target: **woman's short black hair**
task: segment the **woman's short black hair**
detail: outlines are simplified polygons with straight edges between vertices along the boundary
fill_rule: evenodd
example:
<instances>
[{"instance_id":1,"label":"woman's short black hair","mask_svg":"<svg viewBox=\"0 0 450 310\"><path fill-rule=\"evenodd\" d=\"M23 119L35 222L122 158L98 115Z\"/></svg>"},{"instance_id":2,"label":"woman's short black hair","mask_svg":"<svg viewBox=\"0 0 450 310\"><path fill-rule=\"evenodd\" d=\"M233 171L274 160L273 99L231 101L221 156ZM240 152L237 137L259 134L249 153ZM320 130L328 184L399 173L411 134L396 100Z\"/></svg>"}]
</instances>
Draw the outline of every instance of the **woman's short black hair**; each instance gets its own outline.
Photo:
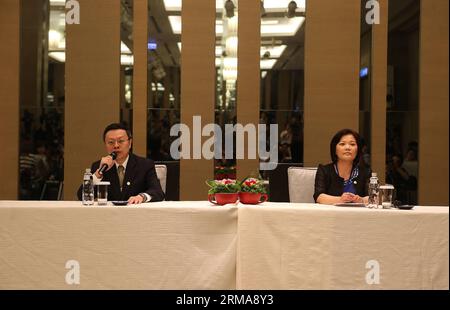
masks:
<instances>
[{"instance_id":1,"label":"woman's short black hair","mask_svg":"<svg viewBox=\"0 0 450 310\"><path fill-rule=\"evenodd\" d=\"M106 127L103 133L103 141L105 141L106 135L109 131L114 130L125 130L129 139L133 138L132 137L131 132L127 125L123 123L112 123Z\"/></svg>"},{"instance_id":2,"label":"woman's short black hair","mask_svg":"<svg viewBox=\"0 0 450 310\"><path fill-rule=\"evenodd\" d=\"M339 131L338 131L333 137L330 143L330 152L331 158L333 163L337 163L338 158L336 154L336 147L337 145L340 141L343 136L348 135L353 135L356 141L358 149L357 150L357 154L353 162L353 166L359 164L359 161L361 156L362 148L362 144L360 135L355 131L351 129L343 129Z\"/></svg>"}]
</instances>

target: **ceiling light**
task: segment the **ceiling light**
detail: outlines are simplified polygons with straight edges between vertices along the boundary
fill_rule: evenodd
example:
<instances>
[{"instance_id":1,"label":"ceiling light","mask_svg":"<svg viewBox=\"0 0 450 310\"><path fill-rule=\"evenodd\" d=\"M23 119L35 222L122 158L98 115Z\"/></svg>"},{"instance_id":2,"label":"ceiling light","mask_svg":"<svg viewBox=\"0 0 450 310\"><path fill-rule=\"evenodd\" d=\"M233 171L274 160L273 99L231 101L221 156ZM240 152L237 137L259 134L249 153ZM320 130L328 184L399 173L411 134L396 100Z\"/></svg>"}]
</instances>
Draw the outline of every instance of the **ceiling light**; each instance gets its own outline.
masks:
<instances>
[{"instance_id":1,"label":"ceiling light","mask_svg":"<svg viewBox=\"0 0 450 310\"><path fill-rule=\"evenodd\" d=\"M237 34L238 26L238 19L236 15L234 17L227 19L227 28L228 34Z\"/></svg>"},{"instance_id":2,"label":"ceiling light","mask_svg":"<svg viewBox=\"0 0 450 310\"><path fill-rule=\"evenodd\" d=\"M232 37L228 37L225 42L225 46L226 54L233 57L237 56L238 48L238 40L237 36L230 36Z\"/></svg>"},{"instance_id":3,"label":"ceiling light","mask_svg":"<svg viewBox=\"0 0 450 310\"><path fill-rule=\"evenodd\" d=\"M49 52L48 55L51 58L57 61L64 63L66 60L66 53L64 52ZM134 61L134 57L131 55L121 54L121 65L133 65Z\"/></svg>"},{"instance_id":4,"label":"ceiling light","mask_svg":"<svg viewBox=\"0 0 450 310\"><path fill-rule=\"evenodd\" d=\"M305 20L305 17L293 17L295 18L286 19L284 18L280 19L278 23L273 22L265 23L263 22L261 26L261 37L287 36L291 36L295 35L302 25ZM169 20L172 30L174 34L181 34L182 29L181 22L181 16L169 16ZM216 19L216 36L222 36L224 28L223 25L219 24ZM234 18L230 19L233 20Z\"/></svg>"},{"instance_id":5,"label":"ceiling light","mask_svg":"<svg viewBox=\"0 0 450 310\"><path fill-rule=\"evenodd\" d=\"M238 65L238 59L235 57L225 57L223 60L223 64L225 68L230 69L237 69Z\"/></svg>"},{"instance_id":6,"label":"ceiling light","mask_svg":"<svg viewBox=\"0 0 450 310\"><path fill-rule=\"evenodd\" d=\"M181 16L168 16L169 22L171 26L173 34L181 34L182 25L181 20Z\"/></svg>"},{"instance_id":7,"label":"ceiling light","mask_svg":"<svg viewBox=\"0 0 450 310\"><path fill-rule=\"evenodd\" d=\"M181 16L168 16L169 22L171 26L172 30L174 34L181 34L182 30L182 23ZM223 31L223 24L219 23L218 24L218 20L216 20L216 24L215 29L217 35L222 35Z\"/></svg>"},{"instance_id":8,"label":"ceiling light","mask_svg":"<svg viewBox=\"0 0 450 310\"><path fill-rule=\"evenodd\" d=\"M261 49L261 58L263 58L269 56L269 58L279 58L284 51L286 49L287 45L279 45L277 46L262 46Z\"/></svg>"},{"instance_id":9,"label":"ceiling light","mask_svg":"<svg viewBox=\"0 0 450 310\"><path fill-rule=\"evenodd\" d=\"M286 9L290 0L264 0L264 8L267 13L282 12L286 12ZM182 0L164 0L164 7L167 12L181 12L182 8ZM297 6L297 12L305 12L306 6L306 0L296 0ZM223 9L223 4L224 0L216 0L216 12L221 12ZM52 0L55 1L66 1L64 0Z\"/></svg>"},{"instance_id":10,"label":"ceiling light","mask_svg":"<svg viewBox=\"0 0 450 310\"><path fill-rule=\"evenodd\" d=\"M49 3L50 1L50 6L65 6L66 4L66 0L50 0Z\"/></svg>"},{"instance_id":11,"label":"ceiling light","mask_svg":"<svg viewBox=\"0 0 450 310\"><path fill-rule=\"evenodd\" d=\"M132 54L131 50L128 47L122 40L121 42L121 54Z\"/></svg>"},{"instance_id":12,"label":"ceiling light","mask_svg":"<svg viewBox=\"0 0 450 310\"><path fill-rule=\"evenodd\" d=\"M48 35L49 49L52 50L56 50L60 49L64 40L63 36L59 31L53 30L49 30Z\"/></svg>"},{"instance_id":13,"label":"ceiling light","mask_svg":"<svg viewBox=\"0 0 450 310\"><path fill-rule=\"evenodd\" d=\"M305 19L304 17L295 17L287 19L282 18L283 22L275 24L276 23L267 23L269 24L261 23L261 36L264 37L285 36L294 36L298 31L304 23ZM222 32L216 32L217 35L222 35Z\"/></svg>"},{"instance_id":14,"label":"ceiling light","mask_svg":"<svg viewBox=\"0 0 450 310\"><path fill-rule=\"evenodd\" d=\"M291 36L295 35L301 27L305 20L305 18L303 17L288 18L290 19L283 18L283 22L278 24L273 25L269 24L261 24L261 37Z\"/></svg>"},{"instance_id":15,"label":"ceiling light","mask_svg":"<svg viewBox=\"0 0 450 310\"><path fill-rule=\"evenodd\" d=\"M233 81L237 80L237 74L238 74L236 69L230 68L224 68L223 71L223 78L228 81L230 80Z\"/></svg>"},{"instance_id":16,"label":"ceiling light","mask_svg":"<svg viewBox=\"0 0 450 310\"><path fill-rule=\"evenodd\" d=\"M238 44L238 40L237 37L233 36L226 39L225 44L225 51L227 55L227 56L236 57L237 55Z\"/></svg>"},{"instance_id":17,"label":"ceiling light","mask_svg":"<svg viewBox=\"0 0 450 310\"><path fill-rule=\"evenodd\" d=\"M263 20L261 21L261 25L275 25L279 24L279 20L269 19L271 20Z\"/></svg>"},{"instance_id":18,"label":"ceiling light","mask_svg":"<svg viewBox=\"0 0 450 310\"><path fill-rule=\"evenodd\" d=\"M121 60L121 65L126 65L130 66L134 64L134 59L133 55L129 55L123 54L121 56L120 62Z\"/></svg>"},{"instance_id":19,"label":"ceiling light","mask_svg":"<svg viewBox=\"0 0 450 310\"><path fill-rule=\"evenodd\" d=\"M277 59L264 59L260 61L260 69L263 70L270 70L274 66L277 61Z\"/></svg>"},{"instance_id":20,"label":"ceiling light","mask_svg":"<svg viewBox=\"0 0 450 310\"><path fill-rule=\"evenodd\" d=\"M264 0L264 5L265 9L268 13L281 12L286 12L286 9L291 1L292 0ZM297 11L304 12L306 9L306 0L296 0L297 7Z\"/></svg>"},{"instance_id":21,"label":"ceiling light","mask_svg":"<svg viewBox=\"0 0 450 310\"><path fill-rule=\"evenodd\" d=\"M55 60L60 62L64 63L66 58L65 52L49 52L48 56Z\"/></svg>"}]
</instances>

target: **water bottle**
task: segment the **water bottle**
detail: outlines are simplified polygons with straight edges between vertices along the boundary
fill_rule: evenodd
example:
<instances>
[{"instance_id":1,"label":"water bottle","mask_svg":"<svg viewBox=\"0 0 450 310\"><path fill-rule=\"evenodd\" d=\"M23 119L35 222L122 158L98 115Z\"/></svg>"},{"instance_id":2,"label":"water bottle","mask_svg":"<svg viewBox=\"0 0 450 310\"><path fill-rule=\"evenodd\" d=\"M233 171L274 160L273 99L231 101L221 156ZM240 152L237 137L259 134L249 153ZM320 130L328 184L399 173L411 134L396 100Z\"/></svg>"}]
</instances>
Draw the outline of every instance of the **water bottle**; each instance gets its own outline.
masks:
<instances>
[{"instance_id":1,"label":"water bottle","mask_svg":"<svg viewBox=\"0 0 450 310\"><path fill-rule=\"evenodd\" d=\"M376 173L372 173L372 175L370 179L369 187L368 191L369 195L368 207L371 208L378 208L379 202L379 183L378 178Z\"/></svg>"},{"instance_id":2,"label":"water bottle","mask_svg":"<svg viewBox=\"0 0 450 310\"><path fill-rule=\"evenodd\" d=\"M93 205L94 203L94 191L93 176L90 169L88 167L85 171L83 179L83 183L82 200L83 205Z\"/></svg>"}]
</instances>

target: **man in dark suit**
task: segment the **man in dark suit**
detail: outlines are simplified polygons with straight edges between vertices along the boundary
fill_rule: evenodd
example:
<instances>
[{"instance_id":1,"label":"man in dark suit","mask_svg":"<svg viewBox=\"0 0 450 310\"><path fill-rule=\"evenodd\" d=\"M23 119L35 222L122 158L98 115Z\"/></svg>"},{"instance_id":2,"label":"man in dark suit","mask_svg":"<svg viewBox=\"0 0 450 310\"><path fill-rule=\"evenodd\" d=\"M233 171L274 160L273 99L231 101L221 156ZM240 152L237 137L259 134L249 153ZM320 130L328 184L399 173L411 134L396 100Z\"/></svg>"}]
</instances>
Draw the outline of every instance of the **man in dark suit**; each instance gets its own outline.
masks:
<instances>
[{"instance_id":1,"label":"man in dark suit","mask_svg":"<svg viewBox=\"0 0 450 310\"><path fill-rule=\"evenodd\" d=\"M153 161L130 153L132 142L132 138L130 130L124 124L113 123L106 127L103 134L103 139L105 143L107 153L110 154L114 152L117 158L114 161L111 155L106 156L95 162L91 165L91 170L94 174L94 184L103 181L109 181L108 192L108 200L112 201L116 200L127 201L131 204L139 204L145 202L155 202L164 200L164 194L156 174L155 166ZM102 173L99 170L104 164L107 165L107 170ZM79 187L78 194L78 199L81 199L82 186Z\"/></svg>"}]
</instances>

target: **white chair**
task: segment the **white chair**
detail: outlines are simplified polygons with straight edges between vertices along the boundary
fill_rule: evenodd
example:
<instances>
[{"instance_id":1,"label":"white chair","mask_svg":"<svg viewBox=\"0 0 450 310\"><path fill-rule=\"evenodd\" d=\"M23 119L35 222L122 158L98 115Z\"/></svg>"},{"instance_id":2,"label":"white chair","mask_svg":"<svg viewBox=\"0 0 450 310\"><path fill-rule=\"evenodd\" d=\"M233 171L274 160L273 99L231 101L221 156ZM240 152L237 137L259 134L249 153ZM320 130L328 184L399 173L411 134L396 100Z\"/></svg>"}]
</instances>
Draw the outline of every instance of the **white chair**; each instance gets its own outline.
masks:
<instances>
[{"instance_id":1,"label":"white chair","mask_svg":"<svg viewBox=\"0 0 450 310\"><path fill-rule=\"evenodd\" d=\"M288 182L290 202L297 203L315 203L313 196L314 193L315 179L317 168L295 167L289 167L288 170Z\"/></svg>"},{"instance_id":2,"label":"white chair","mask_svg":"<svg viewBox=\"0 0 450 310\"><path fill-rule=\"evenodd\" d=\"M156 165L155 166L156 173L163 191L165 194L166 192L166 183L167 173L167 169L166 165L158 165L160 164Z\"/></svg>"}]
</instances>

